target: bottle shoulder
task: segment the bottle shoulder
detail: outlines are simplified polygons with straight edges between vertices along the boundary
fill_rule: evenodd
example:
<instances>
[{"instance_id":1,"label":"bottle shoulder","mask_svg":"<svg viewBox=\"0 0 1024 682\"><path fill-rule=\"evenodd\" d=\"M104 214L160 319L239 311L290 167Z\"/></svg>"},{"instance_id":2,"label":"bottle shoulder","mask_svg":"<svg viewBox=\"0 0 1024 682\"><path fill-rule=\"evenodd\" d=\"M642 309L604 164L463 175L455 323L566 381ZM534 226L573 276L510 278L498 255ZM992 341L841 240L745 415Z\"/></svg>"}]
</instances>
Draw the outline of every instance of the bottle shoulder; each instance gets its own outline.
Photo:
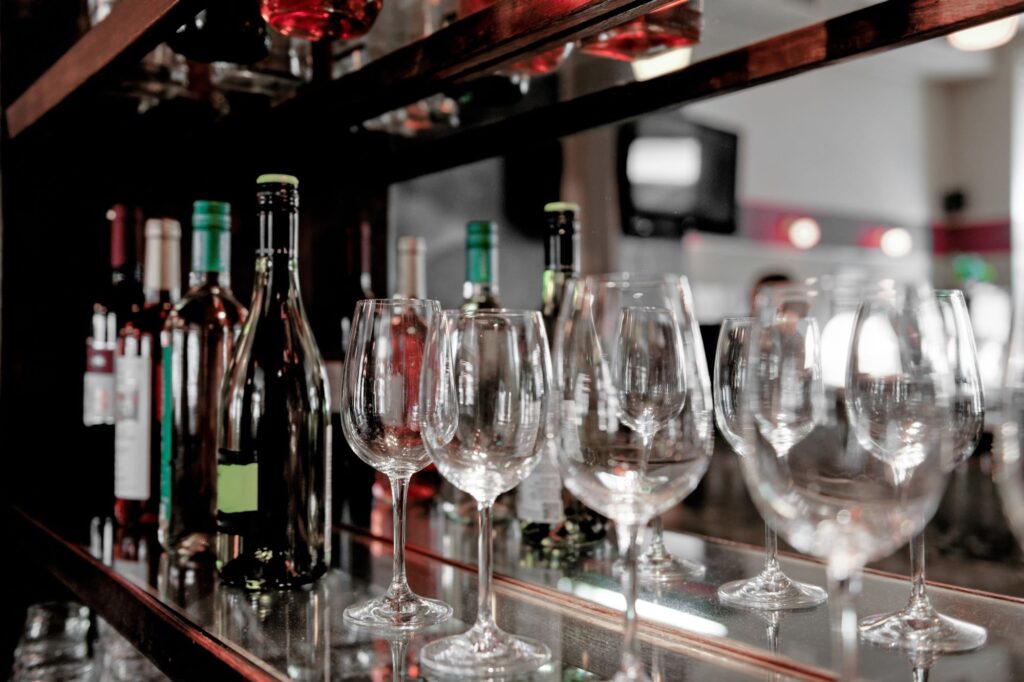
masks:
<instances>
[{"instance_id":1,"label":"bottle shoulder","mask_svg":"<svg viewBox=\"0 0 1024 682\"><path fill-rule=\"evenodd\" d=\"M234 327L244 323L248 311L235 297L230 289L202 284L191 288L174 308L172 313L168 316L168 327L190 324L203 324L211 326Z\"/></svg>"},{"instance_id":2,"label":"bottle shoulder","mask_svg":"<svg viewBox=\"0 0 1024 682\"><path fill-rule=\"evenodd\" d=\"M120 336L139 336L144 334L157 335L162 331L166 321L173 310L173 303L166 302L147 305L129 318L120 331Z\"/></svg>"}]
</instances>

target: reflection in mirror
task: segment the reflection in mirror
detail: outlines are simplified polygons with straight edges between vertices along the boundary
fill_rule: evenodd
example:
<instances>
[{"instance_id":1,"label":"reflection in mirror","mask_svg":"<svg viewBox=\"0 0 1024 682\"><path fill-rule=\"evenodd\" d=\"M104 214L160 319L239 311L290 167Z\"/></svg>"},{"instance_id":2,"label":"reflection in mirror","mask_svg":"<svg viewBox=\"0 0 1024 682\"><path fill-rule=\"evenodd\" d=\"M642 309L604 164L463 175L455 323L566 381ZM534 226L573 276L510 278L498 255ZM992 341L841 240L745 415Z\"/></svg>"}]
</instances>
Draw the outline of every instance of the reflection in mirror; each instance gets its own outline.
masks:
<instances>
[{"instance_id":1,"label":"reflection in mirror","mask_svg":"<svg viewBox=\"0 0 1024 682\"><path fill-rule=\"evenodd\" d=\"M797 279L829 273L848 283L886 278L927 281L935 288L962 288L968 303L990 417L977 452L958 468L928 534L930 576L937 581L1017 595L1024 594L1011 563L1020 554L1004 522L991 479L990 435L1000 419L999 392L1011 310L1010 225L1014 207L1011 177L1024 177L1012 140L1020 138L1023 66L1020 38L994 50L966 52L940 38L671 110L650 114L624 124L596 129L484 161L391 186L390 239L408 233L428 239L427 290L446 307L457 305L465 272L462 227L468 219L490 218L501 224L503 277L502 303L518 308L540 304L543 275L543 204L560 198L581 204L582 273L621 271L684 274L690 279L707 354L714 350L723 317L749 314L752 287L767 274ZM693 498L665 518L666 529L692 531L758 544L757 517L742 486L736 460L721 441L708 474ZM821 17L866 6L867 2L737 3L706 3L704 25L693 60ZM560 97L607 84L608 69L630 79L629 66L576 52L558 72ZM906 574L910 568L902 552L876 565ZM826 382L841 365L834 357L826 368ZM727 10L737 28L726 39Z\"/></svg>"}]
</instances>

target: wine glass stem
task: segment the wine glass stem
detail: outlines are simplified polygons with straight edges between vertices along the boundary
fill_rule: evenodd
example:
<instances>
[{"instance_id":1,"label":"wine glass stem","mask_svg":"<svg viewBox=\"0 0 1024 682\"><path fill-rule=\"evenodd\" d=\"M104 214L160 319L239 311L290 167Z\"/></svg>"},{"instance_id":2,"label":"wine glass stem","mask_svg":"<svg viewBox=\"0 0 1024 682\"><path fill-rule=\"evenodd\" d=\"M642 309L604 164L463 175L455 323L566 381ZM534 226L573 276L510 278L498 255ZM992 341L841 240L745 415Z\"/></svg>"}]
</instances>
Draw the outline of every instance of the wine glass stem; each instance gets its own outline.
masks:
<instances>
[{"instance_id":1,"label":"wine glass stem","mask_svg":"<svg viewBox=\"0 0 1024 682\"><path fill-rule=\"evenodd\" d=\"M910 544L912 579L912 593L910 601L910 607L929 607L929 601L926 593L925 572L925 547L924 530L914 536Z\"/></svg>"},{"instance_id":2,"label":"wine glass stem","mask_svg":"<svg viewBox=\"0 0 1024 682\"><path fill-rule=\"evenodd\" d=\"M839 666L839 679L845 682L854 682L857 677L857 646L859 633L856 606L856 599L861 587L861 575L859 569L838 577L829 570L830 593L835 596L830 602L833 621L832 627L834 648L833 659Z\"/></svg>"},{"instance_id":3,"label":"wine glass stem","mask_svg":"<svg viewBox=\"0 0 1024 682\"><path fill-rule=\"evenodd\" d=\"M492 586L493 556L492 525L493 500L489 502L478 502L479 535L478 540L478 560L479 564L478 587L478 607L475 628L495 628L494 622Z\"/></svg>"},{"instance_id":4,"label":"wine glass stem","mask_svg":"<svg viewBox=\"0 0 1024 682\"><path fill-rule=\"evenodd\" d=\"M667 553L667 549L664 547L663 534L663 523L660 515L654 518L651 546L651 554L663 555Z\"/></svg>"},{"instance_id":5,"label":"wine glass stem","mask_svg":"<svg viewBox=\"0 0 1024 682\"><path fill-rule=\"evenodd\" d=\"M780 570L777 558L778 546L778 535L771 526L766 523L765 526L765 572L775 572Z\"/></svg>"},{"instance_id":6,"label":"wine glass stem","mask_svg":"<svg viewBox=\"0 0 1024 682\"><path fill-rule=\"evenodd\" d=\"M406 529L406 506L409 477L402 476L390 478L393 508L393 573L391 583L388 590L388 596L392 598L400 598L412 592L407 583L405 557Z\"/></svg>"},{"instance_id":7,"label":"wine glass stem","mask_svg":"<svg viewBox=\"0 0 1024 682\"><path fill-rule=\"evenodd\" d=\"M636 604L638 591L637 568L637 540L640 527L636 524L630 524L617 529L622 532L617 533L619 552L624 562L621 578L622 590L626 602L623 644L620 672L628 679L643 679L643 665L637 632L638 626Z\"/></svg>"}]
</instances>

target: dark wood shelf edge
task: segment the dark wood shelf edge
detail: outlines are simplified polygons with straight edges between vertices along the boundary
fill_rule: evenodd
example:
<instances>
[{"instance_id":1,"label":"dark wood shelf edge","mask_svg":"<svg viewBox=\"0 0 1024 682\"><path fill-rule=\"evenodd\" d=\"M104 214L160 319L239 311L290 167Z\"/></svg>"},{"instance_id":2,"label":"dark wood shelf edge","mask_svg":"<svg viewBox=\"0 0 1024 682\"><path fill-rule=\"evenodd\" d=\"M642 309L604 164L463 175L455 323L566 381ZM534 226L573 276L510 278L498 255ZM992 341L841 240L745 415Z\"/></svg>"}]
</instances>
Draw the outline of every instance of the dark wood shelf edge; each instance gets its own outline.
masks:
<instances>
[{"instance_id":1,"label":"dark wood shelf edge","mask_svg":"<svg viewBox=\"0 0 1024 682\"><path fill-rule=\"evenodd\" d=\"M8 133L12 139L21 134L75 93L108 73L119 64L138 60L157 45L191 14L199 12L205 4L205 0L120 0L107 17L86 33L8 107L5 113Z\"/></svg>"},{"instance_id":2,"label":"dark wood shelf edge","mask_svg":"<svg viewBox=\"0 0 1024 682\"><path fill-rule=\"evenodd\" d=\"M143 589L113 572L79 546L69 543L18 507L10 507L8 515L11 528L26 556L33 558L81 600L115 628L172 679L190 680L199 679L278 681L288 679L262 663L254 662L195 626L188 618Z\"/></svg>"},{"instance_id":3,"label":"dark wood shelf edge","mask_svg":"<svg viewBox=\"0 0 1024 682\"><path fill-rule=\"evenodd\" d=\"M685 69L650 80L617 86L421 142L396 140L387 160L378 167L384 182L398 182L502 154L510 149L520 149L532 142L553 139L640 116L651 111L688 104L778 80L851 59L923 41L1024 11L1024 0L890 0L757 42L739 49L697 62Z\"/></svg>"}]
</instances>

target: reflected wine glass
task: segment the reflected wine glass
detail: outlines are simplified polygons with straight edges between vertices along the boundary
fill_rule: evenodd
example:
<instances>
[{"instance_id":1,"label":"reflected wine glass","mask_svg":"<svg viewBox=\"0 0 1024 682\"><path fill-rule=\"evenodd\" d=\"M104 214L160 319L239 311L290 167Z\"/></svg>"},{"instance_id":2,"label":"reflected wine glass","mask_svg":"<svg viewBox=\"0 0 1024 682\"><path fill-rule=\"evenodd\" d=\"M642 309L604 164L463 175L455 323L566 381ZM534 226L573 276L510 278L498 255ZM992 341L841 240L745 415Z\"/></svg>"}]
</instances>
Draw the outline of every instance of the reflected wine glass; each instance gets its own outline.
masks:
<instances>
[{"instance_id":1,"label":"reflected wine glass","mask_svg":"<svg viewBox=\"0 0 1024 682\"><path fill-rule=\"evenodd\" d=\"M342 424L345 436L358 457L390 478L393 510L393 577L385 595L348 607L343 614L347 621L369 628L409 630L428 627L447 620L452 615L452 607L442 602L417 596L407 584L405 566L405 515L408 486L412 475L427 466L430 460L423 442L420 425L420 384L424 350L429 332L439 324L440 308L437 301L410 299L361 300L356 306L348 350L342 398Z\"/></svg>"},{"instance_id":2,"label":"reflected wine glass","mask_svg":"<svg viewBox=\"0 0 1024 682\"><path fill-rule=\"evenodd\" d=\"M741 425L741 401L746 394L746 378L752 318L741 317L723 319L716 353L714 375L714 398L716 423L733 450L741 457L748 456L757 443L751 439L745 439ZM827 593L819 587L794 581L783 572L777 559L778 534L766 523L765 528L765 565L757 576L730 582L718 587L718 597L722 602L739 607L772 610L808 608L824 603L827 599Z\"/></svg>"},{"instance_id":3,"label":"reflected wine glass","mask_svg":"<svg viewBox=\"0 0 1024 682\"><path fill-rule=\"evenodd\" d=\"M927 596L925 578L925 542L923 529L913 539L910 546L912 590L908 605L900 610L864 618L860 624L861 636L876 644L907 649L940 653L952 653L976 649L986 642L987 631L982 627L938 613ZM979 441L984 422L984 400L973 333L964 296L960 290L938 290L936 295L946 332L948 362L953 379L952 418L947 424L947 435L951 439L954 464L962 463L973 453Z\"/></svg>"},{"instance_id":4,"label":"reflected wine glass","mask_svg":"<svg viewBox=\"0 0 1024 682\"><path fill-rule=\"evenodd\" d=\"M538 463L554 432L552 422L551 365L542 315L535 311L481 310L470 312L444 312L442 323L431 334L424 360L422 387L423 410L421 419L425 444L442 477L477 500L479 523L479 587L477 617L470 631L433 642L422 649L420 655L424 667L434 674L478 677L514 675L536 669L551 659L550 649L541 642L507 633L496 625L493 609L492 578L492 515L495 498L519 484Z\"/></svg>"},{"instance_id":5,"label":"reflected wine glass","mask_svg":"<svg viewBox=\"0 0 1024 682\"><path fill-rule=\"evenodd\" d=\"M622 581L626 602L623 650L617 680L646 679L637 634L637 537L640 527L677 504L694 489L707 468L710 451L706 446L711 427L706 369L702 378L689 376L681 299L675 292L685 290L685 283L674 277L643 279L625 275L586 277L566 300L556 332L556 381L561 401L561 442L559 466L568 489L586 504L616 521L620 555L625 557Z\"/></svg>"},{"instance_id":6,"label":"reflected wine glass","mask_svg":"<svg viewBox=\"0 0 1024 682\"><path fill-rule=\"evenodd\" d=\"M781 326L797 331L801 317L813 316L823 290L813 285L787 288L804 294L771 292L778 304L760 304L751 332L746 398L742 400L740 426L744 437L757 440L740 462L751 498L766 521L796 549L825 560L832 591L836 659L843 680L856 679L857 622L854 598L860 587L862 566L895 550L921 529L936 509L950 471L951 456L944 427L950 418L952 384L946 352L945 332L934 294L928 287L881 282L859 306L852 325L852 334L826 333L821 351L805 352L796 378L783 379L779 355ZM842 357L842 351L829 345L840 344L848 349L844 386L824 381L823 398L782 396L775 392L786 382L804 383L804 378L820 373L820 357ZM798 433L806 429L803 414L814 413L808 432L798 439L776 432L783 421ZM790 413L785 419L766 418L766 408ZM820 408L807 405L819 399Z\"/></svg>"}]
</instances>

